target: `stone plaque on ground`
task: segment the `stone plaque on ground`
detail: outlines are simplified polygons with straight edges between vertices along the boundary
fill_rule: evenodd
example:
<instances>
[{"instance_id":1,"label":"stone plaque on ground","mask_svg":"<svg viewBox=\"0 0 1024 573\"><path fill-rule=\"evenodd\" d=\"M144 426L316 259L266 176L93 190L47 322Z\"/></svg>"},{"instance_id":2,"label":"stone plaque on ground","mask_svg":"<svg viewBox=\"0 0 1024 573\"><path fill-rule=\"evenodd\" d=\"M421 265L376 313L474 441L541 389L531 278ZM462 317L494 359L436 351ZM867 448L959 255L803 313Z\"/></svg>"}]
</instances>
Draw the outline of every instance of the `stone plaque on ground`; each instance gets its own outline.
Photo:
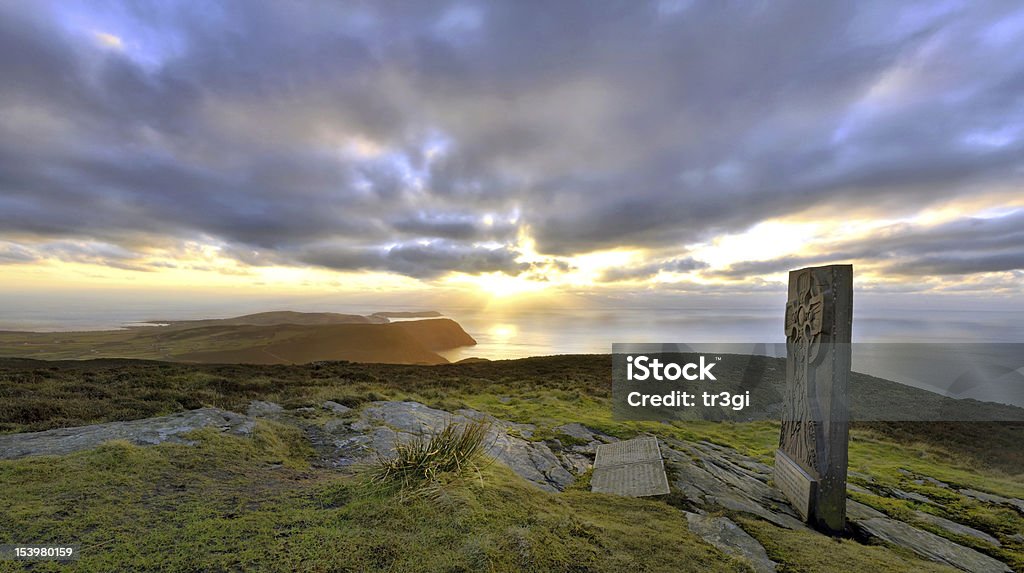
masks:
<instances>
[{"instance_id":1,"label":"stone plaque on ground","mask_svg":"<svg viewBox=\"0 0 1024 573\"><path fill-rule=\"evenodd\" d=\"M787 380L779 449L776 453L774 482L807 522L824 531L840 532L845 526L846 486L849 411L847 390L851 357L850 349L852 318L852 265L832 265L791 271L789 277L789 294L785 315L785 328L787 343Z\"/></svg>"},{"instance_id":2,"label":"stone plaque on ground","mask_svg":"<svg viewBox=\"0 0 1024 573\"><path fill-rule=\"evenodd\" d=\"M634 497L669 494L669 487L659 446L656 437L643 437L634 439L604 444L597 447L591 483L592 491L599 493L609 493Z\"/></svg>"},{"instance_id":3,"label":"stone plaque on ground","mask_svg":"<svg viewBox=\"0 0 1024 573\"><path fill-rule=\"evenodd\" d=\"M646 436L638 438L599 445L596 451L594 468L607 467L631 463L662 460L659 444L654 436Z\"/></svg>"}]
</instances>

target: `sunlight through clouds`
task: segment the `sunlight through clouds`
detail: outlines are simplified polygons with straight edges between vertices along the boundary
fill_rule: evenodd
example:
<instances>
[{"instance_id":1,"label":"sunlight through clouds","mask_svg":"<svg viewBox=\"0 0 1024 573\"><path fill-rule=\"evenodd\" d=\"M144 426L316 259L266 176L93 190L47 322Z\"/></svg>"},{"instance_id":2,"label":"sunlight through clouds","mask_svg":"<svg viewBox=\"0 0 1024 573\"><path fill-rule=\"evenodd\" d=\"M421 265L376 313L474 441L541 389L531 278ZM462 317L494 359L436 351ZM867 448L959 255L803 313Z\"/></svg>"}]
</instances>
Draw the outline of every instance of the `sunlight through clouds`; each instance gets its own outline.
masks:
<instances>
[{"instance_id":1,"label":"sunlight through clouds","mask_svg":"<svg viewBox=\"0 0 1024 573\"><path fill-rule=\"evenodd\" d=\"M856 3L765 6L753 12L731 4L665 1L649 4L566 6L535 27L536 8L526 3L427 2L415 5L164 3L145 10L117 0L100 4L65 2L0 4L0 48L19 57L0 61L0 180L0 279L56 274L63 264L76 282L260 285L271 290L352 292L372 283L394 289L448 288L505 301L583 293L676 293L703 287L777 289L786 269L831 262L855 262L863 281L925 291L998 283L1023 288L1024 244L1014 230L1022 206L1020 81L1024 62L1013 35L1023 22L1019 8L1001 5Z\"/></svg>"}]
</instances>

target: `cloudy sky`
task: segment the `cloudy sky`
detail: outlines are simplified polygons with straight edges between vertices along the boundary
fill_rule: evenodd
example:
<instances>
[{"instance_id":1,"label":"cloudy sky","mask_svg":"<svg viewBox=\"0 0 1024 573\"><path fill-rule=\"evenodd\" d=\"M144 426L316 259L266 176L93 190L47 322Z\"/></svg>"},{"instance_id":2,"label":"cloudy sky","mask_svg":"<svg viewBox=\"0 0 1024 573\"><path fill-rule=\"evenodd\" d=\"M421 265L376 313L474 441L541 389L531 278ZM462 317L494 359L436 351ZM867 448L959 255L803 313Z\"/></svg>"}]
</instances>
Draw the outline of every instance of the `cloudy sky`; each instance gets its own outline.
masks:
<instances>
[{"instance_id":1,"label":"cloudy sky","mask_svg":"<svg viewBox=\"0 0 1024 573\"><path fill-rule=\"evenodd\" d=\"M854 262L861 291L1012 297L1019 301L1024 281L1024 15L1020 2L522 2L91 2L26 0L0 3L0 281L8 291L65 287L136 288L320 289L325 292L449 290L494 296L587 293L778 292L788 269L832 262Z\"/></svg>"}]
</instances>

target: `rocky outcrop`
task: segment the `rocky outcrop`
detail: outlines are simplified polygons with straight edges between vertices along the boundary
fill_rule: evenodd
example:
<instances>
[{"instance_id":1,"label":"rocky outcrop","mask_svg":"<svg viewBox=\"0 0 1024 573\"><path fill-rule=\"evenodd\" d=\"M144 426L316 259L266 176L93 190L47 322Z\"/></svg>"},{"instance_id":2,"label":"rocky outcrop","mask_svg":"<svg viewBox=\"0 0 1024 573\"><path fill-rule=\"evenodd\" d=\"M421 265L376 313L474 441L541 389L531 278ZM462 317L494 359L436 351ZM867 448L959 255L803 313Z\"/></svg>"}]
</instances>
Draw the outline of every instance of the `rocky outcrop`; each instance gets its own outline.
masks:
<instances>
[{"instance_id":1,"label":"rocky outcrop","mask_svg":"<svg viewBox=\"0 0 1024 573\"><path fill-rule=\"evenodd\" d=\"M875 518L885 518L885 514L866 505L851 499L847 499L846 508L848 521L857 521Z\"/></svg>"},{"instance_id":2,"label":"rocky outcrop","mask_svg":"<svg viewBox=\"0 0 1024 573\"><path fill-rule=\"evenodd\" d=\"M929 504L932 503L931 499L923 495L913 492L909 492L896 488L891 488L889 491L889 497L925 504Z\"/></svg>"},{"instance_id":3,"label":"rocky outcrop","mask_svg":"<svg viewBox=\"0 0 1024 573\"><path fill-rule=\"evenodd\" d=\"M945 518L920 511L914 511L913 514L915 520L940 528L954 535L973 538L997 547L1001 546L1000 541L994 537L986 533L971 527L953 521Z\"/></svg>"},{"instance_id":4,"label":"rocky outcrop","mask_svg":"<svg viewBox=\"0 0 1024 573\"><path fill-rule=\"evenodd\" d=\"M254 401L248 406L246 415L210 408L147 419L0 436L0 460L35 455L60 455L95 447L109 440L126 440L135 444L190 443L187 433L209 427L229 435L251 437L257 418L267 418L302 428L319 455L319 465L343 469L393 453L395 444L440 431L450 423L485 422L489 427L486 440L489 455L526 480L547 491L561 491L592 466L597 446L617 439L575 423L560 425L542 433L535 426L502 420L469 408L448 412L415 402L377 401L353 409L329 400L316 407L288 409L272 402ZM660 439L660 447L673 491L683 498L674 504L684 507L692 531L722 551L748 563L756 571L775 571L775 566L759 543L727 516L742 513L793 530L809 530L771 482L772 467L730 448L708 442ZM847 500L847 516L850 527L861 538L905 548L926 559L968 571L1010 571L1006 565L992 557L954 541L970 538L995 550L1001 543L996 535L911 507L908 524L856 500ZM911 491L881 485L870 476L851 472L850 477L868 486L849 484L850 491L862 496L882 496L927 505L929 512L956 515L941 499L931 499ZM906 472L900 486L912 490L914 484L941 487L981 503L1024 510L1021 500L954 486ZM1021 543L1018 537L1003 536L1005 542Z\"/></svg>"},{"instance_id":5,"label":"rocky outcrop","mask_svg":"<svg viewBox=\"0 0 1024 573\"><path fill-rule=\"evenodd\" d=\"M702 515L690 512L686 512L689 529L710 544L727 554L745 562L757 573L775 573L777 564L770 559L762 545L732 521L726 517Z\"/></svg>"},{"instance_id":6,"label":"rocky outcrop","mask_svg":"<svg viewBox=\"0 0 1024 573\"><path fill-rule=\"evenodd\" d=\"M357 420L345 426L334 426L332 430L341 465L350 464L373 456L390 454L398 441L409 440L418 435L429 435L438 432L450 423L465 424L478 421L487 424L489 428L486 440L489 454L525 479L548 491L559 491L575 480L575 476L569 469L574 465L565 463L543 442L529 441L536 427L501 420L474 410L462 409L453 413L431 408L416 402L373 402L362 409Z\"/></svg>"},{"instance_id":7,"label":"rocky outcrop","mask_svg":"<svg viewBox=\"0 0 1024 573\"><path fill-rule=\"evenodd\" d=\"M959 493L976 500L991 504L1008 506L1014 508L1024 516L1024 500L1013 498L1009 498L972 489L959 489Z\"/></svg>"},{"instance_id":8,"label":"rocky outcrop","mask_svg":"<svg viewBox=\"0 0 1024 573\"><path fill-rule=\"evenodd\" d=\"M231 412L214 408L203 408L160 417L129 421L108 423L27 433L0 436L0 459L9 459L35 455L61 455L96 447L105 442L113 440L124 440L137 445L153 445L167 442L193 444L182 435L203 428L214 428L224 433L239 436L250 436L254 427L254 419Z\"/></svg>"},{"instance_id":9,"label":"rocky outcrop","mask_svg":"<svg viewBox=\"0 0 1024 573\"><path fill-rule=\"evenodd\" d=\"M901 521L884 517L874 517L853 521L855 527L868 536L895 545L906 548L927 559L952 566L962 570L974 573L992 573L1003 572L1010 573L1011 569L1003 563L986 555L929 532L921 530Z\"/></svg>"},{"instance_id":10,"label":"rocky outcrop","mask_svg":"<svg viewBox=\"0 0 1024 573\"><path fill-rule=\"evenodd\" d=\"M871 507L853 500L847 500L847 518L851 527L862 537L905 548L927 559L972 572L989 572L1010 571L1009 567L999 561L980 552L909 524L889 517ZM910 513L915 521L941 529L955 536L970 537L997 547L1002 544L993 536L968 526L944 518L920 511L915 510Z\"/></svg>"},{"instance_id":11,"label":"rocky outcrop","mask_svg":"<svg viewBox=\"0 0 1024 573\"><path fill-rule=\"evenodd\" d=\"M551 428L556 437L549 441L558 449L558 454L564 465L570 469L573 473L582 474L591 468L595 458L597 446L604 443L608 443L618 440L613 437L590 429L579 423L571 423Z\"/></svg>"},{"instance_id":12,"label":"rocky outcrop","mask_svg":"<svg viewBox=\"0 0 1024 573\"><path fill-rule=\"evenodd\" d=\"M246 412L249 417L270 417L275 416L284 412L284 408L278 404L270 402L254 400L250 403Z\"/></svg>"},{"instance_id":13,"label":"rocky outcrop","mask_svg":"<svg viewBox=\"0 0 1024 573\"><path fill-rule=\"evenodd\" d=\"M807 529L779 492L771 484L771 468L730 448L706 442L689 442L663 439L663 451L674 489L685 496L685 502L695 513L725 511L751 515L788 529ZM869 506L854 500L847 500L847 516L850 527L863 538L905 548L926 559L968 571L1011 571L1007 565L981 552L941 536L892 518ZM954 537L970 537L997 547L1001 544L995 536L945 518L920 511L912 511L913 521L943 530ZM938 502L917 493L872 485L877 491L849 483L851 491L922 503L937 508ZM991 504L1016 507L1016 500L972 490L960 490L964 495ZM708 541L716 546L734 544L733 551L739 552L751 542L732 536L708 535ZM722 521L713 525L706 519L689 518L706 530L715 528L732 529ZM867 483L874 483L870 476L854 476ZM926 477L922 477L922 483L935 484Z\"/></svg>"},{"instance_id":14,"label":"rocky outcrop","mask_svg":"<svg viewBox=\"0 0 1024 573\"><path fill-rule=\"evenodd\" d=\"M321 407L334 413L340 415L348 412L352 409L334 401L329 400L322 403Z\"/></svg>"},{"instance_id":15,"label":"rocky outcrop","mask_svg":"<svg viewBox=\"0 0 1024 573\"><path fill-rule=\"evenodd\" d=\"M708 511L723 509L752 515L788 529L802 529L806 528L778 490L770 486L771 468L730 448L706 442L693 443L676 440L664 440L663 454L666 458L666 466L672 477L672 485L685 496L687 501L697 510Z\"/></svg>"},{"instance_id":16,"label":"rocky outcrop","mask_svg":"<svg viewBox=\"0 0 1024 573\"><path fill-rule=\"evenodd\" d=\"M556 434L568 436L581 442L585 442L592 444L604 441L610 441L612 438L604 434L596 432L579 423L575 422L554 427L552 430Z\"/></svg>"}]
</instances>

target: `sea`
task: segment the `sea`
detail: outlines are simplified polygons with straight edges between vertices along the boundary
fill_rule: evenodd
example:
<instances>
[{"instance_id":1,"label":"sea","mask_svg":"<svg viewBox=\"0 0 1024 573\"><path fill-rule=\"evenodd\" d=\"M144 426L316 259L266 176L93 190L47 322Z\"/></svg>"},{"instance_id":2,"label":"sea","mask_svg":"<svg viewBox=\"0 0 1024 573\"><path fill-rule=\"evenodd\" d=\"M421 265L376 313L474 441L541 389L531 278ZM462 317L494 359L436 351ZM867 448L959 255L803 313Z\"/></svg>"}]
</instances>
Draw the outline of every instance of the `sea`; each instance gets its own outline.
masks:
<instances>
[{"instance_id":1,"label":"sea","mask_svg":"<svg viewBox=\"0 0 1024 573\"><path fill-rule=\"evenodd\" d=\"M320 300L269 307L265 301L170 300L87 298L46 299L46 304L31 304L31 300L0 297L0 330L64 331L97 330L150 325L155 321L219 318L270 310L327 311L358 314L399 310L436 310L458 322L477 341L476 345L445 351L442 356L453 362L473 357L499 360L562 354L609 354L614 343L698 345L711 350L718 343L725 352L746 346L754 353L785 355L781 308L635 307L563 307L536 309L504 309L500 306L482 307L403 304L355 305ZM944 308L861 308L855 309L853 366L855 370L958 398L970 398L1024 407L1024 310L963 310Z\"/></svg>"}]
</instances>

